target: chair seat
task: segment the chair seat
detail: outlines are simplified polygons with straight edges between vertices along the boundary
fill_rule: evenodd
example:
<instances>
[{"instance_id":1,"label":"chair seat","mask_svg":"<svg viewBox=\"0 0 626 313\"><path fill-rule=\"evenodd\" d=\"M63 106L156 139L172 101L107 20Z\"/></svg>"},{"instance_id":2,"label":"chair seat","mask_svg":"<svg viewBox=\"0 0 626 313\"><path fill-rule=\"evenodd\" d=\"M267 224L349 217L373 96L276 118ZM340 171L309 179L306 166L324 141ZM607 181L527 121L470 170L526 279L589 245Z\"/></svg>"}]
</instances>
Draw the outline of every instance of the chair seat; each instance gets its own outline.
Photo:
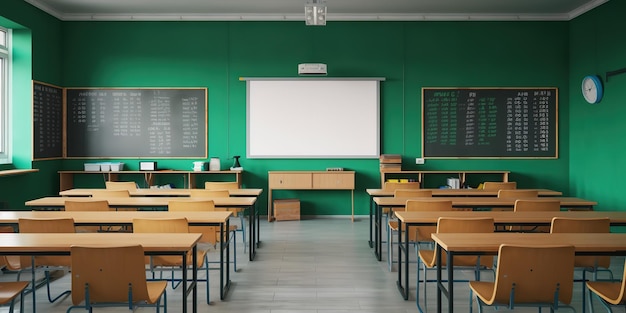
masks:
<instances>
[{"instance_id":1,"label":"chair seat","mask_svg":"<svg viewBox=\"0 0 626 313\"><path fill-rule=\"evenodd\" d=\"M494 292L495 284L494 282L480 281L469 281L469 285L471 289L474 293L478 297L485 303L489 305L493 305L494 299L488 299L484 296L491 296Z\"/></svg>"},{"instance_id":2,"label":"chair seat","mask_svg":"<svg viewBox=\"0 0 626 313\"><path fill-rule=\"evenodd\" d=\"M594 292L608 303L615 305L626 303L626 299L620 298L621 294L622 282L610 282L588 281L587 286L590 290Z\"/></svg>"},{"instance_id":3,"label":"chair seat","mask_svg":"<svg viewBox=\"0 0 626 313\"><path fill-rule=\"evenodd\" d=\"M18 281L14 282L4 282L0 283L0 304L4 305L5 304L9 303L28 286L29 282L23 281Z\"/></svg>"},{"instance_id":4,"label":"chair seat","mask_svg":"<svg viewBox=\"0 0 626 313\"><path fill-rule=\"evenodd\" d=\"M152 266L167 266L178 267L182 266L182 258L179 256L152 256ZM197 268L201 268L204 264L204 259L207 253L207 252L203 250L201 251L197 251L196 256L196 262ZM191 267L192 257L189 253L187 256L187 264Z\"/></svg>"},{"instance_id":5,"label":"chair seat","mask_svg":"<svg viewBox=\"0 0 626 313\"><path fill-rule=\"evenodd\" d=\"M148 292L149 300L145 301L150 304L154 304L158 302L159 299L164 292L167 286L167 281L150 281L148 282L147 283L147 288Z\"/></svg>"}]
</instances>

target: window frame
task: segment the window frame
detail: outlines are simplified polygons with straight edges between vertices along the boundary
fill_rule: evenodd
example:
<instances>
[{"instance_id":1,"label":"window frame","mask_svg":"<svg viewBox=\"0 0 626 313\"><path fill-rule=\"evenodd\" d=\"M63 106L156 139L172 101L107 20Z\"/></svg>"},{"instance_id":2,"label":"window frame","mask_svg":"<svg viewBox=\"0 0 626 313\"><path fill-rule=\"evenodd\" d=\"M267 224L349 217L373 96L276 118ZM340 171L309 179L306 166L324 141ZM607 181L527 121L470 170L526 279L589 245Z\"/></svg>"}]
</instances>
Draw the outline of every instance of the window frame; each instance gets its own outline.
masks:
<instances>
[{"instance_id":1,"label":"window frame","mask_svg":"<svg viewBox=\"0 0 626 313\"><path fill-rule=\"evenodd\" d=\"M12 34L11 29L0 27L0 31L5 32L5 43L0 42L0 109L0 164L9 164L12 162L11 153L11 146L10 142L11 134L10 116L11 112L11 84L11 80L10 82L12 66L11 67L12 59L11 52Z\"/></svg>"}]
</instances>

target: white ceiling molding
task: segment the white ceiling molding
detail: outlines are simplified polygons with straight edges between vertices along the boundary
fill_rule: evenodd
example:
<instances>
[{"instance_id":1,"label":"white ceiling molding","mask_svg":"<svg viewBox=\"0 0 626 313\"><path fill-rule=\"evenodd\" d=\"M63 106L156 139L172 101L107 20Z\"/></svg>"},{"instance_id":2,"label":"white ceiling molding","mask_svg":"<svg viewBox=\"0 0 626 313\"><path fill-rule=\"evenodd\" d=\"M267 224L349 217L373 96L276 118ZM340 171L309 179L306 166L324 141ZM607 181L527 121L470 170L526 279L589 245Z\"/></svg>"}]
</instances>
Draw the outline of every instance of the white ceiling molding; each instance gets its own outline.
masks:
<instances>
[{"instance_id":1,"label":"white ceiling molding","mask_svg":"<svg viewBox=\"0 0 626 313\"><path fill-rule=\"evenodd\" d=\"M464 14L460 13L404 14L383 13L377 14L334 14L330 11L327 15L327 21L569 21L609 1L610 0L592 0L569 12L553 14L504 14L482 13ZM111 14L95 13L91 14L85 13L64 13L46 4L44 0L23 0L26 2L63 21L304 21L304 1L303 5L303 12L299 14L224 13L208 14L199 13L189 14Z\"/></svg>"}]
</instances>

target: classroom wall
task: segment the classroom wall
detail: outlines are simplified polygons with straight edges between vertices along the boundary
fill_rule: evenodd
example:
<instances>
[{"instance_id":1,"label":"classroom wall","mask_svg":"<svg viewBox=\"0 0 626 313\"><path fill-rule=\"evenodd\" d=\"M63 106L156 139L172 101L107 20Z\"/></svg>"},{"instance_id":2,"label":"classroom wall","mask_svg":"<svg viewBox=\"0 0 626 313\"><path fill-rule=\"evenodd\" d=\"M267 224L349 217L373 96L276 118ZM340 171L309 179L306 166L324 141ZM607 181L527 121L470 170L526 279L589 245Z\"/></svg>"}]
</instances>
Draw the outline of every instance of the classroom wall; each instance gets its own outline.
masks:
<instances>
[{"instance_id":1,"label":"classroom wall","mask_svg":"<svg viewBox=\"0 0 626 313\"><path fill-rule=\"evenodd\" d=\"M577 189L569 190L570 162L570 98L577 97L570 75L570 54L575 52L570 40L570 22L330 22L324 27L306 27L303 22L60 22L52 18L42 19L54 30L47 30L30 16L46 15L19 1L9 0L9 15L33 30L33 79L66 87L207 87L209 92L208 155L220 157L224 168L230 166L233 155L242 155L245 187L267 188L267 170L323 170L328 167L341 167L357 171L356 214L367 214L368 202L365 188L379 188L378 160L346 159L303 160L245 159L245 84L239 77L296 77L298 63L319 62L328 64L329 77L385 77L381 91L381 153L403 154L403 169L448 170L511 170L511 178L526 188L538 187L559 190L578 196ZM549 86L559 88L559 158L546 160L427 160L425 165L416 166L413 159L421 156L421 87L474 87L520 86L527 87ZM349 214L349 193L344 191L280 191L274 196L301 198L304 214ZM42 195L53 194L58 188L57 169L81 169L84 162L93 160L36 161L35 166L44 169L35 176L42 188L35 193ZM190 170L192 160L160 160L159 167ZM138 159L122 160L131 169L138 169ZM89 185L104 185L100 179L84 182ZM266 192L259 201L261 210L266 206ZM0 186L12 184L11 180L0 178ZM52 55L42 49L42 45L52 46ZM23 198L11 205L17 209Z\"/></svg>"},{"instance_id":2,"label":"classroom wall","mask_svg":"<svg viewBox=\"0 0 626 313\"><path fill-rule=\"evenodd\" d=\"M609 2L577 18L570 23L570 91L571 105L570 114L571 132L570 181L570 192L578 196L599 201L598 210L626 210L626 201L623 196L623 187L620 182L626 175L626 163L623 158L626 153L626 128L624 122L626 114L626 73L610 77L606 82L605 72L626 68L626 42L623 34L626 24L623 14L626 10L626 1L610 1ZM581 81L584 76L593 74L600 75L605 87L605 98L598 104L591 105L585 102L581 93Z\"/></svg>"},{"instance_id":3,"label":"classroom wall","mask_svg":"<svg viewBox=\"0 0 626 313\"><path fill-rule=\"evenodd\" d=\"M3 164L0 169L21 168L38 168L39 172L20 175L0 177L0 209L10 209L17 210L24 209L24 201L47 195L58 193L58 177L56 172L61 166L61 161L57 160L41 162L32 162L32 116L32 80L36 79L53 84L61 84L61 21L20 0L3 0L0 15L0 25L14 29L14 61L16 65L13 69L14 83L12 87L13 106L11 112L13 127L13 166Z\"/></svg>"}]
</instances>

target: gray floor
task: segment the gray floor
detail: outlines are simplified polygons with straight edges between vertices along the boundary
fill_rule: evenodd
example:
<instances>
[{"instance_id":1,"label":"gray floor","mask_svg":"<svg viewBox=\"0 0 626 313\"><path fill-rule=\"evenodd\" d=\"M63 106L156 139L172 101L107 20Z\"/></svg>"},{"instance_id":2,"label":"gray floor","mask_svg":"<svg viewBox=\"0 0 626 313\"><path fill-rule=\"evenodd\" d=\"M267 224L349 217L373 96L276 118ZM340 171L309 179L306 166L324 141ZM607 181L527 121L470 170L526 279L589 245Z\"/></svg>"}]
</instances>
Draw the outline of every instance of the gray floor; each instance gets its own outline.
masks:
<instances>
[{"instance_id":1,"label":"gray floor","mask_svg":"<svg viewBox=\"0 0 626 313\"><path fill-rule=\"evenodd\" d=\"M368 220L366 216L352 223L349 218L320 218L296 221L269 222L261 220L261 244L254 262L247 261L247 254L243 254L242 245L238 245L238 272L231 275L232 287L225 301L219 301L219 286L217 272L211 272L214 278L210 285L212 305L206 305L205 285L202 281L198 287L198 311L203 312L318 313L379 312L392 313L417 312L415 301L415 264L411 264L411 300L403 301L396 287L397 271L389 272L386 261L377 262L367 243L369 233ZM68 298L52 304L47 303L45 287L37 290L37 312L64 313L72 301ZM456 283L456 312L469 312L469 290L466 283ZM181 288L173 290L168 286L168 312L181 312ZM70 283L69 274L53 282L53 293L69 288ZM427 312L435 312L434 283L429 283ZM582 312L580 300L580 283L575 283L573 304L577 312ZM622 257L615 257L612 263L617 276L621 278L624 262ZM95 312L125 312L125 308L105 308ZM25 311L32 312L31 296L26 296ZM5 281L15 279L15 273L4 273L0 278ZM516 308L513 312L537 312L534 308ZM140 308L136 312L154 312L149 308ZM458 273L457 278L469 277L469 273ZM482 279L490 279L492 275L485 275ZM623 306L614 312L624 312ZM6 308L1 308L0 312L7 312ZM241 233L237 239L241 243ZM211 258L217 258L214 252ZM428 276L434 278L434 272ZM489 307L488 312L495 311Z\"/></svg>"}]
</instances>

